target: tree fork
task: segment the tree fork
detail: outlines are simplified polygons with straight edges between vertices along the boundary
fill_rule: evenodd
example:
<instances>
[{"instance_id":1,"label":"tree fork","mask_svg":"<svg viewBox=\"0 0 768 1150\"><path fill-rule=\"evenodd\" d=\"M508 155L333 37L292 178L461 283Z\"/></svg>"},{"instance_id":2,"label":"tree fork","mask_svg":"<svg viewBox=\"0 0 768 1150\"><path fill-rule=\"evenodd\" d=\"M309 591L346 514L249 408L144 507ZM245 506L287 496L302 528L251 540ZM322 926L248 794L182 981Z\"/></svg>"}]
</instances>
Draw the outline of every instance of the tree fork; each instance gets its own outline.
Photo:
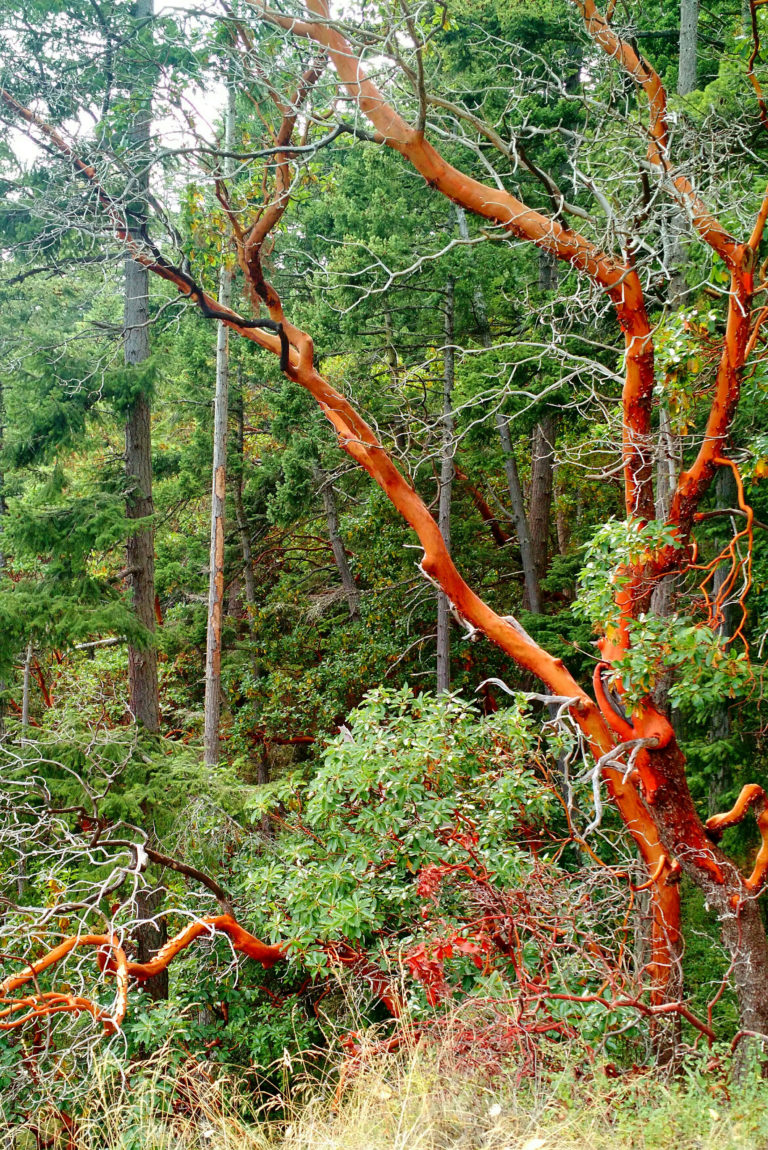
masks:
<instances>
[{"instance_id":1,"label":"tree fork","mask_svg":"<svg viewBox=\"0 0 768 1150\"><path fill-rule=\"evenodd\" d=\"M285 319L277 292L262 280L257 249L247 267L254 291L266 300L271 320L246 320L229 309L218 306L183 271L170 265L157 251L134 238L113 201L99 185L94 170L80 160L59 134L3 92L0 98L45 135L97 189L98 197L137 261L174 285L204 311L262 347L280 355L284 372L311 393L337 431L341 447L369 473L416 532L424 548L423 571L443 588L458 614L500 646L519 665L535 674L555 693L576 699L572 711L596 758L614 750L615 739L594 703L571 677L560 660L552 658L517 627L494 612L465 584L446 550L437 525L421 499L400 473L359 413L314 369L312 339ZM503 211L488 211L488 189L451 168L448 187L473 193L462 200L472 210L505 223L514 232L547 248L554 234L556 254L586 271L612 294L621 317L626 316L625 295L640 288L626 267L597 251L587 240L561 228L503 193ZM660 861L666 855L654 824L635 787L616 768L605 767L607 786L652 875L661 875ZM651 980L659 995L673 965L673 953L679 934L679 895L675 885L657 877L653 890L655 922ZM428 162L449 169L433 148L427 151ZM377 109L382 112L383 101L374 88ZM396 115L385 108L385 118Z\"/></svg>"}]
</instances>

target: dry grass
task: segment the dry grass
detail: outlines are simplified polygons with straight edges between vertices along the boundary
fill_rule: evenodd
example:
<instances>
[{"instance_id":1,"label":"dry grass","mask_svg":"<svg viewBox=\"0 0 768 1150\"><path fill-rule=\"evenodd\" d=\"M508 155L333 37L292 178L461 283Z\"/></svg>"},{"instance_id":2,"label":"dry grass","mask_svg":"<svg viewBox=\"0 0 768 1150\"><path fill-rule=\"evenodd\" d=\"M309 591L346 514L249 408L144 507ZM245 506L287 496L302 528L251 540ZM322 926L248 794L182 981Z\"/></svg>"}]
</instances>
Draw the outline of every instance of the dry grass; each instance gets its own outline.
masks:
<instances>
[{"instance_id":1,"label":"dry grass","mask_svg":"<svg viewBox=\"0 0 768 1150\"><path fill-rule=\"evenodd\" d=\"M53 1150L528 1150L762 1150L768 1149L768 1085L752 1079L729 1091L725 1083L694 1069L674 1084L664 1085L650 1072L627 1080L608 1080L602 1074L575 1075L576 1055L559 1070L551 1068L538 1080L520 1079L514 1065L491 1081L473 1076L433 1049L414 1047L393 1056L373 1051L336 1100L337 1074L320 1083L297 1066L282 1065L283 1093L253 1099L237 1081L193 1060L172 1069L164 1052L124 1076L116 1065L101 1064L83 1101L77 1128L67 1139L54 1112L42 1113L26 1128L7 1129L0 1145L26 1150L45 1143ZM43 1140L38 1143L32 1127L36 1125Z\"/></svg>"}]
</instances>

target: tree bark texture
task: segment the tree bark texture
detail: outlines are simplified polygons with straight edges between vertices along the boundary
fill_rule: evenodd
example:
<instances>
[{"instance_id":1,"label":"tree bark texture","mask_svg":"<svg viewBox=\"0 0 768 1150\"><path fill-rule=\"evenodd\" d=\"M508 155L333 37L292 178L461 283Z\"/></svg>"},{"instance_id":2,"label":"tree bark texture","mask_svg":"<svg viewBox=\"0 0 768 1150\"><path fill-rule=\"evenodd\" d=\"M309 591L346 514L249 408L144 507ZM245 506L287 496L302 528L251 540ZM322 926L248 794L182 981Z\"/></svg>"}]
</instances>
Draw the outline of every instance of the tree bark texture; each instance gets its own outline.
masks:
<instances>
[{"instance_id":1,"label":"tree bark texture","mask_svg":"<svg viewBox=\"0 0 768 1150\"><path fill-rule=\"evenodd\" d=\"M153 920L163 904L163 889L159 887L150 891L144 890L137 892L136 900L137 914L140 921L134 932L134 938L136 945L136 962L143 964L149 962L167 942L168 936L166 919ZM168 970L165 968L146 979L142 984L142 989L155 1001L168 1000L169 988Z\"/></svg>"},{"instance_id":2,"label":"tree bark texture","mask_svg":"<svg viewBox=\"0 0 768 1150\"><path fill-rule=\"evenodd\" d=\"M125 433L125 467L127 486L126 516L130 519L140 519L148 522L129 537L126 548L126 567L129 573L133 609L139 621L150 635L149 642L139 647L129 643L128 656L130 708L135 720L153 733L159 729L159 707L156 651L151 639L155 629L155 589L151 441L151 414L149 397L143 390L133 402L126 416ZM143 264L129 257L125 261L124 286L124 358L127 366L137 366L149 359L149 272ZM132 225L139 233L146 225L146 199L149 188L149 145L151 121L151 100L149 95L141 104L134 117L129 136L135 171L135 200L127 214ZM154 0L136 0L134 11L137 22L152 19Z\"/></svg>"},{"instance_id":3,"label":"tree bark texture","mask_svg":"<svg viewBox=\"0 0 768 1150\"><path fill-rule=\"evenodd\" d=\"M722 511L737 505L737 492L734 477L730 467L720 467L715 483L716 507ZM722 700L713 709L710 720L709 733L713 742L722 742L728 739L731 733L729 706L727 700ZM721 761L716 777L711 779L708 791L708 815L714 815L720 807L719 797L728 789L729 773L727 762ZM736 631L738 610L735 604L726 602L717 630L724 645L730 641ZM715 570L712 587L712 595L715 600L721 591L728 574L728 563L723 563ZM728 541L724 533L716 537L715 545L722 548ZM723 516L724 527L730 522Z\"/></svg>"},{"instance_id":4,"label":"tree bark texture","mask_svg":"<svg viewBox=\"0 0 768 1150\"><path fill-rule=\"evenodd\" d=\"M443 383L442 428L438 508L438 526L449 554L451 549L451 513L455 450L452 399L455 376L455 325L454 321L455 305L455 283L450 277L446 283L444 299L444 337L445 341ZM437 621L436 690L438 694L451 691L451 664L450 653L451 619L450 603L444 591L437 590Z\"/></svg>"},{"instance_id":5,"label":"tree bark texture","mask_svg":"<svg viewBox=\"0 0 768 1150\"><path fill-rule=\"evenodd\" d=\"M216 377L214 416L208 611L205 676L204 757L206 765L215 766L219 760L221 693L221 654L224 589L225 522L229 377L228 366L228 332L226 326L219 322L217 334ZM219 302L227 306L231 292L232 272L223 267L220 275Z\"/></svg>"},{"instance_id":6,"label":"tree bark texture","mask_svg":"<svg viewBox=\"0 0 768 1150\"><path fill-rule=\"evenodd\" d=\"M741 1029L768 1036L768 940L756 891L751 890L736 866L718 847L719 834L705 828L695 808L686 779L684 757L675 742L667 747L647 754L647 765L641 769L646 776L645 792L647 801L669 857L676 857L682 869L704 894L708 908L716 914L721 926L723 940L730 954L732 965L730 974L737 992Z\"/></svg>"},{"instance_id":7,"label":"tree bark texture","mask_svg":"<svg viewBox=\"0 0 768 1150\"><path fill-rule=\"evenodd\" d=\"M550 291L557 287L558 279L558 265L557 260L551 253L539 248L538 259L538 286L541 291Z\"/></svg>"},{"instance_id":8,"label":"tree bark texture","mask_svg":"<svg viewBox=\"0 0 768 1150\"><path fill-rule=\"evenodd\" d=\"M679 59L677 91L679 95L684 96L689 94L697 88L697 56L698 36L699 0L681 0L680 7Z\"/></svg>"}]
</instances>

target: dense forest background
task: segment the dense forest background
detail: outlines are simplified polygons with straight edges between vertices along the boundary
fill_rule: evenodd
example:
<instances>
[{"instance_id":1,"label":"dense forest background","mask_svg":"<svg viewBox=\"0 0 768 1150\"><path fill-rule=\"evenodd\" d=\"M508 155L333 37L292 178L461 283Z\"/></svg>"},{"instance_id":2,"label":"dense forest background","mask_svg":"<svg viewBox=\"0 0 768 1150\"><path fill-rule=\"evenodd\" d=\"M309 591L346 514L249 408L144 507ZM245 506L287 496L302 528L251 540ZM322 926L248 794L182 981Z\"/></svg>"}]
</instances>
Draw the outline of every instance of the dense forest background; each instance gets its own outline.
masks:
<instances>
[{"instance_id":1,"label":"dense forest background","mask_svg":"<svg viewBox=\"0 0 768 1150\"><path fill-rule=\"evenodd\" d=\"M731 265L708 247L694 209L654 177L655 108L641 80L595 37L588 4L487 0L353 5L328 16L405 120L422 126L447 163L515 196L571 235L575 227L638 270L655 348L647 454L656 496L648 514L626 512L626 350L608 297L552 246L483 219L408 164L296 22L321 15L322 5L153 7L151 0L6 3L1 17L0 264L0 772L0 1112L8 1129L86 1146L86 1081L129 1110L161 1060L157 1138L182 1119L199 1139L206 1092L223 1083L233 1113L265 1103L284 1134L293 1080L357 1082L372 1064L387 1102L386 1059L414 1046L477 1080L539 1081L585 1061L620 1076L688 1066L705 1101L735 1068L756 1122L767 1110L759 1082L765 986L750 995L719 907L685 867L697 848L679 832L677 857L643 871L626 820L601 784L601 767L627 779L649 744L635 717L650 699L682 748L693 807L743 875L753 872L751 931L762 922L767 829L762 668L768 624L768 373L763 351L765 252L756 239L752 329L715 463L683 530L674 516L676 486L708 436L737 296ZM760 86L760 5L612 5L611 28L652 63L668 95L668 184L684 172L731 233L748 237L766 185L766 113ZM624 733L603 762L574 717L574 703L492 641L432 572L397 500L327 417L329 407L296 383L297 330L312 334L309 366L360 412L429 512L466 584L500 616L601 697ZM668 939L672 976L659 976L655 884L681 891L682 941ZM611 614L624 584L666 548L680 552L622 617ZM197 922L166 964L121 978L115 947L141 965ZM53 964L23 972L74 938ZM719 824L749 786L747 808ZM137 1125L127 1145L156 1145Z\"/></svg>"}]
</instances>

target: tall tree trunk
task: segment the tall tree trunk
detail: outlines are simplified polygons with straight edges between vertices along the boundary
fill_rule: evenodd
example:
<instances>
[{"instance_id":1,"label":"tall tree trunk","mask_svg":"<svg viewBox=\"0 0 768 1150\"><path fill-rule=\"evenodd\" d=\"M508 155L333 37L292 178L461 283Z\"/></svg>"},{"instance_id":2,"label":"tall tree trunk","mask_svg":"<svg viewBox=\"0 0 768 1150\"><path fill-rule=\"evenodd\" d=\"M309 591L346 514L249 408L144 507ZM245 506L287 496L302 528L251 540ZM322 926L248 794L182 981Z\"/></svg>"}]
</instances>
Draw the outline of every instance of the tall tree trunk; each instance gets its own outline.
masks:
<instances>
[{"instance_id":1,"label":"tall tree trunk","mask_svg":"<svg viewBox=\"0 0 768 1150\"><path fill-rule=\"evenodd\" d=\"M214 410L208 613L205 672L204 735L204 761L207 766L215 766L219 763L220 745L222 626L223 619L225 530L229 385L229 359L228 328L220 321L217 326L216 375ZM224 258L220 269L218 299L222 307L229 307L234 274ZM234 86L230 84L225 121L224 151L231 151L234 138L235 104Z\"/></svg>"},{"instance_id":2,"label":"tall tree trunk","mask_svg":"<svg viewBox=\"0 0 768 1150\"><path fill-rule=\"evenodd\" d=\"M521 558L524 583L523 604L526 609L535 614L541 613L541 600L537 573L524 496L513 449L507 420L501 412L497 410L495 418L503 454L506 479Z\"/></svg>"},{"instance_id":3,"label":"tall tree trunk","mask_svg":"<svg viewBox=\"0 0 768 1150\"><path fill-rule=\"evenodd\" d=\"M677 204L672 203L663 206L661 212L661 232L663 265L668 277L666 292L667 303L670 309L676 310L684 304L688 291L684 272L688 262L688 254L683 242L683 238L690 235L690 227L687 217Z\"/></svg>"},{"instance_id":4,"label":"tall tree trunk","mask_svg":"<svg viewBox=\"0 0 768 1150\"><path fill-rule=\"evenodd\" d=\"M541 601L523 492L506 417L497 409L495 419L503 454L506 479L523 571L524 587L524 606L530 611L537 614L541 612ZM483 345L487 349L492 348L492 336L482 284L477 283L473 295L473 306ZM464 239L470 238L464 210L457 205L456 209L460 234Z\"/></svg>"},{"instance_id":5,"label":"tall tree trunk","mask_svg":"<svg viewBox=\"0 0 768 1150\"><path fill-rule=\"evenodd\" d=\"M675 741L670 747L648 753L650 768L646 777L657 784L647 789L647 801L662 842L670 857L676 856L682 869L704 894L707 905L719 918L723 939L731 958L731 978L738 998L741 1029L768 1036L768 940L756 891L750 890L733 862L716 845L720 834L704 828L692 800L685 775L685 760ZM671 997L680 992L673 982L666 993Z\"/></svg>"},{"instance_id":6,"label":"tall tree trunk","mask_svg":"<svg viewBox=\"0 0 768 1150\"><path fill-rule=\"evenodd\" d=\"M22 730L26 731L29 725L30 701L31 671L31 666L33 654L33 646L30 640L26 649L23 670L22 699L22 705L21 720Z\"/></svg>"},{"instance_id":7,"label":"tall tree trunk","mask_svg":"<svg viewBox=\"0 0 768 1150\"><path fill-rule=\"evenodd\" d=\"M554 447L556 428L556 417L549 413L536 426L533 433L531 483L528 520L533 563L538 587L546 574L549 548L549 537L555 461Z\"/></svg>"},{"instance_id":8,"label":"tall tree trunk","mask_svg":"<svg viewBox=\"0 0 768 1150\"><path fill-rule=\"evenodd\" d=\"M723 510L737 506L737 491L734 477L730 467L720 467L715 483L716 508ZM714 744L730 739L731 731L729 708L726 699L713 706L709 728L709 736ZM727 789L731 780L727 762L721 759L716 776L711 780L708 792L708 815L714 815L720 807L719 798ZM736 631L738 608L733 604L727 604L723 610L722 618L717 629L723 645L728 644ZM716 569L713 580L712 593L715 599L721 590L729 571L729 563L723 563ZM722 548L727 544L727 539L721 534L716 538L715 545Z\"/></svg>"},{"instance_id":9,"label":"tall tree trunk","mask_svg":"<svg viewBox=\"0 0 768 1150\"><path fill-rule=\"evenodd\" d=\"M140 921L134 931L134 937L137 952L135 961L145 963L155 956L168 939L167 926L165 918L156 921L152 921L162 905L164 891L161 886L149 891L143 890L138 892L136 896L137 915ZM141 987L154 1001L167 1000L169 995L169 977L167 969L142 981Z\"/></svg>"},{"instance_id":10,"label":"tall tree trunk","mask_svg":"<svg viewBox=\"0 0 768 1150\"><path fill-rule=\"evenodd\" d=\"M679 95L684 96L694 91L697 85L697 60L699 0L681 0L680 7L679 62L677 90Z\"/></svg>"},{"instance_id":11,"label":"tall tree trunk","mask_svg":"<svg viewBox=\"0 0 768 1150\"><path fill-rule=\"evenodd\" d=\"M668 519L672 497L675 490L682 465L682 452L680 438L672 429L666 408L661 407L656 458L656 486L655 515L657 520L665 523ZM675 580L674 575L662 578L654 589L651 598L650 608L655 614L666 617L672 612L672 596ZM659 685L654 697L657 705L666 713L668 709L666 697L671 681Z\"/></svg>"},{"instance_id":12,"label":"tall tree trunk","mask_svg":"<svg viewBox=\"0 0 768 1150\"><path fill-rule=\"evenodd\" d=\"M256 602L253 566L253 557L248 524L243 501L244 475L244 401L240 368L238 370L238 383L236 397L237 439L237 473L233 487L233 495L243 563L244 583L246 604L250 611ZM252 620L249 613L249 631L252 627Z\"/></svg>"},{"instance_id":13,"label":"tall tree trunk","mask_svg":"<svg viewBox=\"0 0 768 1150\"><path fill-rule=\"evenodd\" d=\"M128 410L125 428L125 466L127 485L126 516L130 519L148 520L148 524L132 534L127 541L126 562L131 589L133 610L138 620L151 635L155 630L155 590L151 442L151 416L149 395L142 391ZM137 366L149 359L149 271L140 264L127 257L125 265L124 306L124 358L127 366ZM128 658L130 708L135 720L153 733L159 728L159 708L156 651L152 641L141 648L129 643ZM134 171L135 199L127 214L133 229L140 234L146 225L146 199L149 188L149 146L151 119L151 98L147 96L134 116L129 135ZM137 22L149 21L153 15L153 0L135 0L134 13Z\"/></svg>"},{"instance_id":14,"label":"tall tree trunk","mask_svg":"<svg viewBox=\"0 0 768 1150\"><path fill-rule=\"evenodd\" d=\"M407 456L408 444L408 432L407 421L402 414L400 405L401 393L398 358L395 345L394 328L389 302L385 299L383 311L383 320L386 339L385 352L388 365L393 404L397 407L393 420L395 442L399 453L403 457Z\"/></svg>"},{"instance_id":15,"label":"tall tree trunk","mask_svg":"<svg viewBox=\"0 0 768 1150\"><path fill-rule=\"evenodd\" d=\"M438 525L449 554L451 547L451 511L455 445L452 399L455 376L455 326L454 322L455 302L455 283L450 277L445 286L444 313L444 336L445 340L444 361L441 459L438 506ZM443 591L438 591L436 689L438 693L450 691L451 682L450 643L451 616L448 598Z\"/></svg>"},{"instance_id":16,"label":"tall tree trunk","mask_svg":"<svg viewBox=\"0 0 768 1150\"><path fill-rule=\"evenodd\" d=\"M154 506L151 491L151 423L149 398L143 395L133 403L126 422L126 473L130 485L126 511L128 519L148 519L154 514ZM131 585L133 609L138 619L150 633L155 632L154 529L150 524L129 537L126 550L126 564ZM138 647L128 644L130 708L135 720L153 733L159 729L159 708L156 652L153 645Z\"/></svg>"},{"instance_id":17,"label":"tall tree trunk","mask_svg":"<svg viewBox=\"0 0 768 1150\"><path fill-rule=\"evenodd\" d=\"M355 621L360 620L359 594L350 568L344 543L340 533L338 511L334 488L330 477L318 468L316 474L320 487L326 519L326 523L335 563L347 601L350 620Z\"/></svg>"}]
</instances>

